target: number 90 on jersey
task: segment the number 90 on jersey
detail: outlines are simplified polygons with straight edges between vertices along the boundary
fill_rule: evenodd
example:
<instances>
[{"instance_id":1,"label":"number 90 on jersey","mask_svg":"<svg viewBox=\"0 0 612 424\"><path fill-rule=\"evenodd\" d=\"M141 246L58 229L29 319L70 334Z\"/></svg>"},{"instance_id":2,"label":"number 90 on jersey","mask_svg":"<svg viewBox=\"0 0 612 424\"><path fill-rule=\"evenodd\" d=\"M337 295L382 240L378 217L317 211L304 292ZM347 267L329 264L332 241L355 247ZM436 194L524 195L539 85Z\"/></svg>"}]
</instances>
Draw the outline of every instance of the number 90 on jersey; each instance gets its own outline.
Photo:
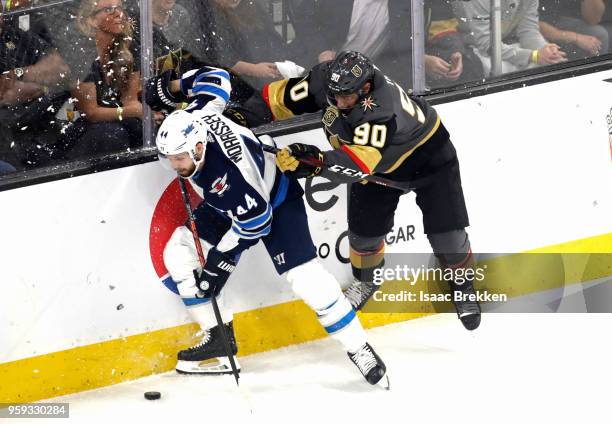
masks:
<instances>
[{"instance_id":1,"label":"number 90 on jersey","mask_svg":"<svg viewBox=\"0 0 612 424\"><path fill-rule=\"evenodd\" d=\"M385 144L387 136L387 128L385 124L375 124L373 125L368 122L366 122L355 128L354 132L353 143L357 145L370 145L376 148L382 148Z\"/></svg>"}]
</instances>

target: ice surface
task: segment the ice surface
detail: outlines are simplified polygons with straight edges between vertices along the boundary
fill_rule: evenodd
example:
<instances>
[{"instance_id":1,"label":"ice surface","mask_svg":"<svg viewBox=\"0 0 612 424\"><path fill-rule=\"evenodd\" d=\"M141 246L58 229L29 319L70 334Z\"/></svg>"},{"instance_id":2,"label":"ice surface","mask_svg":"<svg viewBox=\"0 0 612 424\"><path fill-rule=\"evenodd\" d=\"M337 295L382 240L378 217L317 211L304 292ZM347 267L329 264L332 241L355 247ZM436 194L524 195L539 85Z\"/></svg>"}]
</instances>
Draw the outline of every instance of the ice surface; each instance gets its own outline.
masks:
<instances>
[{"instance_id":1,"label":"ice surface","mask_svg":"<svg viewBox=\"0 0 612 424\"><path fill-rule=\"evenodd\" d=\"M366 422L449 423L603 422L609 420L609 394L611 346L609 334L612 323L612 314L486 314L479 330L470 333L463 329L455 315L445 314L373 329L368 332L371 343L387 364L391 381L391 391L368 385L337 343L328 339L240 358L243 370L240 378L243 395L237 390L232 376L184 376L171 372L110 387L54 399L70 403L70 422L138 422L142 423L169 422L180 424L187 422L217 423L264 422L362 423ZM162 392L162 399L155 401L144 400L144 391Z\"/></svg>"}]
</instances>

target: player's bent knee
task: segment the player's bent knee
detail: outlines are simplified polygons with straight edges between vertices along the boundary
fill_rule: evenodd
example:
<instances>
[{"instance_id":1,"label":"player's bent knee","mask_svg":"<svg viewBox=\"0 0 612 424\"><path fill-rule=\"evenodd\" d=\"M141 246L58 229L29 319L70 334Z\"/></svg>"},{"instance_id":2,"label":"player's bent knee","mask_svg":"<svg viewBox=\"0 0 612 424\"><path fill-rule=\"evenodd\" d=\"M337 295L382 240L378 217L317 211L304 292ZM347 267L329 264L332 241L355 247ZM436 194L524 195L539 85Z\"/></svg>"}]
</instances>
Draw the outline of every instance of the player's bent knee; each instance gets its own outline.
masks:
<instances>
[{"instance_id":1,"label":"player's bent knee","mask_svg":"<svg viewBox=\"0 0 612 424\"><path fill-rule=\"evenodd\" d=\"M170 275L175 282L179 282L193 277L193 270L200 267L199 259L196 252L192 234L187 227L181 226L176 228L166 245L163 252L164 263ZM202 240L202 248L206 251L209 245Z\"/></svg>"},{"instance_id":2,"label":"player's bent knee","mask_svg":"<svg viewBox=\"0 0 612 424\"><path fill-rule=\"evenodd\" d=\"M360 252L370 252L374 253L381 249L381 244L384 244L384 235L377 236L373 237L368 237L362 236L350 231L349 234L349 242L351 249Z\"/></svg>"},{"instance_id":3,"label":"player's bent knee","mask_svg":"<svg viewBox=\"0 0 612 424\"><path fill-rule=\"evenodd\" d=\"M320 310L325 308L338 299L341 294L340 286L334 276L328 271L315 259L293 268L287 272L286 278L292 285L294 293L302 299L314 310Z\"/></svg>"},{"instance_id":4,"label":"player's bent knee","mask_svg":"<svg viewBox=\"0 0 612 424\"><path fill-rule=\"evenodd\" d=\"M458 266L466 262L471 256L471 248L469 238L465 229L461 229L440 233L428 234L427 236L434 252L437 258L441 261L443 265L452 267L454 266Z\"/></svg>"},{"instance_id":5,"label":"player's bent knee","mask_svg":"<svg viewBox=\"0 0 612 424\"><path fill-rule=\"evenodd\" d=\"M351 264L353 277L360 281L373 281L375 270L384 264L384 250L385 246L384 239L384 235L372 237L365 237L357 234L351 231L349 234L350 253L349 257Z\"/></svg>"}]
</instances>

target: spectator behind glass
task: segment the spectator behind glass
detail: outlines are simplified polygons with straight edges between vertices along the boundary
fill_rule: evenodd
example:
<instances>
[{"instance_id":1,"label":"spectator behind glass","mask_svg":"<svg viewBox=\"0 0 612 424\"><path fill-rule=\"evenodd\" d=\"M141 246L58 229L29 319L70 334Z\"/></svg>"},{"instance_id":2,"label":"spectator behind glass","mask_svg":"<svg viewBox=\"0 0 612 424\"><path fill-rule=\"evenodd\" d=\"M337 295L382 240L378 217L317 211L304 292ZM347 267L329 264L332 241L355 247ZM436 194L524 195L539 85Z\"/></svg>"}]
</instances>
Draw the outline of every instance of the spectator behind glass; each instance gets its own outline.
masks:
<instances>
[{"instance_id":1,"label":"spectator behind glass","mask_svg":"<svg viewBox=\"0 0 612 424\"><path fill-rule=\"evenodd\" d=\"M191 20L187 11L183 6L176 4L176 0L151 0L151 6L152 18L155 29L161 32L166 40L170 44L171 50L182 47L190 50L187 46L188 41L186 31L191 25Z\"/></svg>"},{"instance_id":2,"label":"spectator behind glass","mask_svg":"<svg viewBox=\"0 0 612 424\"><path fill-rule=\"evenodd\" d=\"M480 80L485 76L480 59L476 56L471 47L465 46L461 35L458 30L459 21L454 16L449 0L426 0L425 5L426 36L427 38L426 45L425 66L428 85L433 88Z\"/></svg>"},{"instance_id":3,"label":"spectator behind glass","mask_svg":"<svg viewBox=\"0 0 612 424\"><path fill-rule=\"evenodd\" d=\"M501 0L502 29L502 44L501 48L502 62L502 72L506 73L538 66L554 64L566 61L566 55L557 44L548 43L540 32L538 17L538 0ZM490 0L472 0L468 2L454 2L456 16L460 18L460 28L464 34L466 43L475 45L477 49L476 53L481 59L486 75L490 74L491 64L490 51L491 47L490 42L491 37L490 26Z\"/></svg>"},{"instance_id":4,"label":"spectator behind glass","mask_svg":"<svg viewBox=\"0 0 612 424\"><path fill-rule=\"evenodd\" d=\"M217 36L216 20L213 13L213 8L217 8L216 4L207 1L183 3L177 3L173 0L150 0L152 8L153 32L153 48L155 60L155 75L160 75L165 72L172 71L176 73L169 78L178 78L186 72L206 66L213 66L222 67L218 62L217 44L222 37ZM256 90L228 67L224 67L230 74L232 89L226 112L242 124L250 127L254 127L271 121L271 114L259 90ZM191 38L200 41L197 45L190 44ZM184 103L178 107L185 107L188 103Z\"/></svg>"},{"instance_id":5,"label":"spectator behind glass","mask_svg":"<svg viewBox=\"0 0 612 424\"><path fill-rule=\"evenodd\" d=\"M582 0L540 0L540 30L548 41L558 43L567 54L569 61L607 53L609 46L608 32L600 25L590 25L583 19L583 8L588 7Z\"/></svg>"},{"instance_id":6,"label":"spectator behind glass","mask_svg":"<svg viewBox=\"0 0 612 424\"><path fill-rule=\"evenodd\" d=\"M73 90L73 95L78 101L77 106L83 118L79 124L84 127L84 133L73 148L67 153L69 159L80 158L103 153L114 152L142 145L142 124L140 119L143 114L142 104L138 99L140 80L139 67L130 48L132 41L132 26L120 0L83 0L80 5L77 21L77 28L83 35L94 38L98 57L92 63L89 75Z\"/></svg>"},{"instance_id":7,"label":"spectator behind glass","mask_svg":"<svg viewBox=\"0 0 612 424\"><path fill-rule=\"evenodd\" d=\"M253 77L248 79L253 85L260 86L274 79L283 78L274 62L284 60L287 55L288 47L275 29L272 21L266 12L257 2L245 0L210 0L214 6L218 36L218 47L220 64L227 67L240 76Z\"/></svg>"},{"instance_id":8,"label":"spectator behind glass","mask_svg":"<svg viewBox=\"0 0 612 424\"><path fill-rule=\"evenodd\" d=\"M188 11L182 4L177 4L175 0L150 0L153 24L153 39L154 57L166 56L171 52L181 49L190 53L195 60L210 63L216 60L216 49L212 35L216 28L209 23L213 20L211 7L204 3L189 3L190 8ZM135 36L135 43L140 43L139 32ZM139 17L135 17L137 23Z\"/></svg>"},{"instance_id":9,"label":"spectator behind glass","mask_svg":"<svg viewBox=\"0 0 612 424\"><path fill-rule=\"evenodd\" d=\"M405 88L410 87L411 63L411 31L410 2L405 0L303 0L296 13L296 38L293 43L296 51L301 51L305 58L304 63L308 66L334 59L337 52L348 49L361 52L371 59L387 75Z\"/></svg>"},{"instance_id":10,"label":"spectator behind glass","mask_svg":"<svg viewBox=\"0 0 612 424\"><path fill-rule=\"evenodd\" d=\"M593 25L601 24L608 32L608 46L612 46L612 0L584 0L582 6L582 15L584 19L588 24Z\"/></svg>"},{"instance_id":11,"label":"spectator behind glass","mask_svg":"<svg viewBox=\"0 0 612 424\"><path fill-rule=\"evenodd\" d=\"M25 31L17 27L16 20L6 20L0 15L0 128L0 160L11 165L13 169L22 169L26 166L34 166L27 162L27 149L39 149L44 145L55 142L60 134L60 129L56 123L55 114L67 96L65 89L68 79L68 67L52 46L38 35L30 31ZM9 168L3 164L3 173Z\"/></svg>"}]
</instances>

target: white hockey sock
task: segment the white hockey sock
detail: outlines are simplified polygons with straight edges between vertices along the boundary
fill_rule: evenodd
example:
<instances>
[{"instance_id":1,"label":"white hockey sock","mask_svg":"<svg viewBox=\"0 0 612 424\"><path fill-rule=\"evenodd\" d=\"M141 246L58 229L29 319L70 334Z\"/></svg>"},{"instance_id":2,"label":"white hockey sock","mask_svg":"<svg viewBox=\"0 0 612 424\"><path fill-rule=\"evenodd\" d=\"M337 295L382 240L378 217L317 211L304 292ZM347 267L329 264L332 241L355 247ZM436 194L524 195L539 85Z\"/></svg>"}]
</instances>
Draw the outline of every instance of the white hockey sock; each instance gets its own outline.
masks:
<instances>
[{"instance_id":1,"label":"white hockey sock","mask_svg":"<svg viewBox=\"0 0 612 424\"><path fill-rule=\"evenodd\" d=\"M302 299L315 311L320 322L331 337L339 341L347 351L354 352L366 343L366 335L350 303L342 293L339 285L334 276L323 267L318 261L313 260L292 269L287 273L286 278L292 285L294 292Z\"/></svg>"},{"instance_id":2,"label":"white hockey sock","mask_svg":"<svg viewBox=\"0 0 612 424\"><path fill-rule=\"evenodd\" d=\"M195 279L192 278L176 284L181 295L181 299L185 305L190 316L195 322L199 324L203 331L216 326L217 324L212 303L210 298L201 299L196 297L195 294L198 290L195 284ZM228 324L233 318L233 313L229 305L225 305L223 291L217 297L217 301L223 322Z\"/></svg>"},{"instance_id":3,"label":"white hockey sock","mask_svg":"<svg viewBox=\"0 0 612 424\"><path fill-rule=\"evenodd\" d=\"M319 321L331 337L339 341L349 353L353 353L360 349L367 341L365 332L357 316L350 303L342 293L335 302L325 309L315 311Z\"/></svg>"}]
</instances>

